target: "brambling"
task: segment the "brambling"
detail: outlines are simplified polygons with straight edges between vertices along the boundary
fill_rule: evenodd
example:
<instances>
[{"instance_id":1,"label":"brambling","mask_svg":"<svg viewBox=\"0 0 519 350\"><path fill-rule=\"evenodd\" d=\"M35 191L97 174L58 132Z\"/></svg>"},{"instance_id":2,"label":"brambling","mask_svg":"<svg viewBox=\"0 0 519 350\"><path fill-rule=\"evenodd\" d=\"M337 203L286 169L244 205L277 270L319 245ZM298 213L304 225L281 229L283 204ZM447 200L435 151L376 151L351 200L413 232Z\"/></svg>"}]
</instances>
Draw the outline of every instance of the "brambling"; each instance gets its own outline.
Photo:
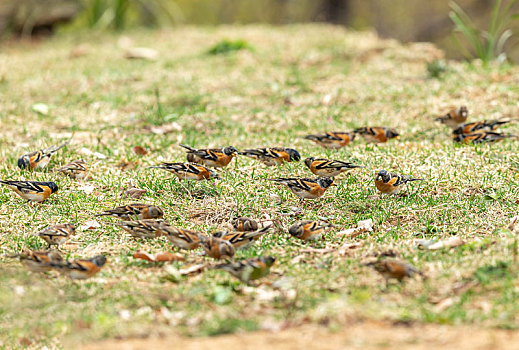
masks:
<instances>
[{"instance_id":1,"label":"brambling","mask_svg":"<svg viewBox=\"0 0 519 350\"><path fill-rule=\"evenodd\" d=\"M59 224L50 226L34 234L43 239L47 244L49 249L52 245L58 246L58 247L69 239L71 235L74 235L76 229L74 225L69 223L65 223L63 224Z\"/></svg>"},{"instance_id":2,"label":"brambling","mask_svg":"<svg viewBox=\"0 0 519 350\"><path fill-rule=\"evenodd\" d=\"M277 147L273 147L271 148L267 148L247 149L237 153L240 155L242 155L258 160L267 166L281 165L285 162L299 161L301 157L297 150L291 148Z\"/></svg>"},{"instance_id":3,"label":"brambling","mask_svg":"<svg viewBox=\"0 0 519 350\"><path fill-rule=\"evenodd\" d=\"M58 186L53 182L24 181L8 181L0 180L0 184L1 183L5 185L16 193L21 197L27 201L42 202L49 198L51 194L52 194L58 191Z\"/></svg>"},{"instance_id":4,"label":"brambling","mask_svg":"<svg viewBox=\"0 0 519 350\"><path fill-rule=\"evenodd\" d=\"M194 163L201 164L208 167L224 167L228 165L236 155L238 151L235 147L229 146L222 149L196 149L186 145L180 144L180 146L188 150L187 154L187 158L188 162Z\"/></svg>"},{"instance_id":5,"label":"brambling","mask_svg":"<svg viewBox=\"0 0 519 350\"><path fill-rule=\"evenodd\" d=\"M412 277L416 274L418 274L424 278L426 277L423 273L407 263L407 262L397 260L389 259L383 259L368 263L365 265L373 268L383 276L387 287L389 279L395 279L401 282L407 277Z\"/></svg>"},{"instance_id":6,"label":"brambling","mask_svg":"<svg viewBox=\"0 0 519 350\"><path fill-rule=\"evenodd\" d=\"M462 106L458 109L454 109L456 108L451 109L448 113L435 119L435 120L440 122L452 128L453 129L457 128L464 123L465 123L468 117L468 110L466 106Z\"/></svg>"},{"instance_id":7,"label":"brambling","mask_svg":"<svg viewBox=\"0 0 519 350\"><path fill-rule=\"evenodd\" d=\"M384 143L391 139L399 137L399 133L395 129L386 127L362 127L354 130L354 133L358 134L365 138L368 142L379 143Z\"/></svg>"},{"instance_id":8,"label":"brambling","mask_svg":"<svg viewBox=\"0 0 519 350\"><path fill-rule=\"evenodd\" d=\"M117 207L113 209L107 210L94 216L113 216L118 218L122 220L134 220L153 219L157 219L162 218L164 213L163 209L157 206L140 203L133 203L131 204Z\"/></svg>"},{"instance_id":9,"label":"brambling","mask_svg":"<svg viewBox=\"0 0 519 350\"><path fill-rule=\"evenodd\" d=\"M249 259L242 261L217 265L213 268L223 270L228 272L237 278L241 281L247 284L251 281L261 278L269 274L271 266L275 263L276 258L270 257L261 257Z\"/></svg>"},{"instance_id":10,"label":"brambling","mask_svg":"<svg viewBox=\"0 0 519 350\"><path fill-rule=\"evenodd\" d=\"M385 170L380 170L375 177L375 184L377 189L383 194L396 194L400 192L405 186L408 182L415 181L423 180L424 179L414 178L408 175L399 175L389 172Z\"/></svg>"},{"instance_id":11,"label":"brambling","mask_svg":"<svg viewBox=\"0 0 519 350\"><path fill-rule=\"evenodd\" d=\"M294 237L305 241L316 240L320 238L327 228L331 228L335 226L334 225L327 223L316 221L306 220L295 222L289 229L289 234Z\"/></svg>"},{"instance_id":12,"label":"brambling","mask_svg":"<svg viewBox=\"0 0 519 350\"><path fill-rule=\"evenodd\" d=\"M338 149L342 148L346 146L355 139L356 134L353 132L328 132L325 134L311 134L304 137L306 139L310 140L323 147L329 149Z\"/></svg>"},{"instance_id":13,"label":"brambling","mask_svg":"<svg viewBox=\"0 0 519 350\"><path fill-rule=\"evenodd\" d=\"M29 270L33 272L44 272L51 271L52 267L51 263L59 263L63 261L63 257L59 252L55 250L43 251L32 251L28 250L15 256L19 258L21 263Z\"/></svg>"},{"instance_id":14,"label":"brambling","mask_svg":"<svg viewBox=\"0 0 519 350\"><path fill-rule=\"evenodd\" d=\"M94 257L89 259L79 259L71 261L61 262L55 263L51 263L51 266L58 271L63 274L74 280L82 280L87 279L97 274L106 263L108 261L104 255L98 255Z\"/></svg>"},{"instance_id":15,"label":"brambling","mask_svg":"<svg viewBox=\"0 0 519 350\"><path fill-rule=\"evenodd\" d=\"M169 226L163 227L163 229L169 242L180 249L188 250L192 250L196 249L200 247L200 237L202 234L193 230L177 228Z\"/></svg>"},{"instance_id":16,"label":"brambling","mask_svg":"<svg viewBox=\"0 0 519 350\"><path fill-rule=\"evenodd\" d=\"M315 179L305 178L283 178L271 179L271 180L285 185L297 196L302 200L307 199L315 199L321 197L330 186L336 186L331 178L327 177L320 177Z\"/></svg>"},{"instance_id":17,"label":"brambling","mask_svg":"<svg viewBox=\"0 0 519 350\"><path fill-rule=\"evenodd\" d=\"M214 237L199 236L202 247L207 255L215 259L230 259L234 256L235 252L235 248L229 241Z\"/></svg>"},{"instance_id":18,"label":"brambling","mask_svg":"<svg viewBox=\"0 0 519 350\"><path fill-rule=\"evenodd\" d=\"M354 165L351 163L342 161L323 159L325 158L318 158L310 157L305 160L305 164L310 170L314 174L319 176L330 177L334 177L339 175L352 169L361 167L363 166Z\"/></svg>"},{"instance_id":19,"label":"brambling","mask_svg":"<svg viewBox=\"0 0 519 350\"><path fill-rule=\"evenodd\" d=\"M479 132L467 134L463 134L453 135L454 142L469 144L470 143L476 144L480 143L495 142L500 141L507 138L517 138L517 135L506 134L495 132L485 131L487 132Z\"/></svg>"},{"instance_id":20,"label":"brambling","mask_svg":"<svg viewBox=\"0 0 519 350\"><path fill-rule=\"evenodd\" d=\"M235 217L231 219L231 223L236 231L244 232L247 231L256 231L258 228L258 223L254 220L250 218L242 217Z\"/></svg>"},{"instance_id":21,"label":"brambling","mask_svg":"<svg viewBox=\"0 0 519 350\"><path fill-rule=\"evenodd\" d=\"M163 219L142 219L144 220L130 221L121 221L113 224L120 227L125 231L129 233L132 237L137 238L143 238L147 239L156 238L166 234L166 232L163 228L169 224Z\"/></svg>"},{"instance_id":22,"label":"brambling","mask_svg":"<svg viewBox=\"0 0 519 350\"><path fill-rule=\"evenodd\" d=\"M491 131L495 131L499 126L510 122L510 120L485 120L481 121L463 124L454 130L452 133L456 135L461 134L469 134L479 132Z\"/></svg>"},{"instance_id":23,"label":"brambling","mask_svg":"<svg viewBox=\"0 0 519 350\"><path fill-rule=\"evenodd\" d=\"M87 163L83 160L75 160L57 169L56 172L59 172L69 176L70 177L74 179L85 179L88 174L88 167Z\"/></svg>"},{"instance_id":24,"label":"brambling","mask_svg":"<svg viewBox=\"0 0 519 350\"><path fill-rule=\"evenodd\" d=\"M224 240L229 241L233 245L235 249L241 249L246 248L253 244L256 241L263 235L269 231L272 225L270 225L256 231L240 232L232 232L222 231L216 232L211 236Z\"/></svg>"},{"instance_id":25,"label":"brambling","mask_svg":"<svg viewBox=\"0 0 519 350\"><path fill-rule=\"evenodd\" d=\"M46 167L50 160L53 154L68 144L71 141L68 141L59 146L52 146L48 148L36 151L23 155L19 158L17 163L19 168L32 170L36 168L42 168Z\"/></svg>"},{"instance_id":26,"label":"brambling","mask_svg":"<svg viewBox=\"0 0 519 350\"><path fill-rule=\"evenodd\" d=\"M219 177L218 173L212 171L206 167L200 165L189 163L174 163L164 162L160 164L162 165L149 167L150 168L154 168L163 169L173 173L181 180L207 180L213 178L218 179Z\"/></svg>"}]
</instances>

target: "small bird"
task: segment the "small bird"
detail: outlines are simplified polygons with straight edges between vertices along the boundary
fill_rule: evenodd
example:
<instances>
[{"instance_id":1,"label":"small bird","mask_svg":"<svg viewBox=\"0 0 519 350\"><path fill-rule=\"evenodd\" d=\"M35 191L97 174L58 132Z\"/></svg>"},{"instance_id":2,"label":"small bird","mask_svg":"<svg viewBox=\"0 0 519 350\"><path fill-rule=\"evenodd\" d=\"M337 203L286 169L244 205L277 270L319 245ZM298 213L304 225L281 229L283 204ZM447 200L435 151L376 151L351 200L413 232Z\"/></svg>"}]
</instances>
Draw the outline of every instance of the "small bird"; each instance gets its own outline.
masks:
<instances>
[{"instance_id":1,"label":"small bird","mask_svg":"<svg viewBox=\"0 0 519 350\"><path fill-rule=\"evenodd\" d=\"M60 172L74 179L85 179L88 174L88 167L87 163L83 160L75 160L57 169L56 172Z\"/></svg>"},{"instance_id":2,"label":"small bird","mask_svg":"<svg viewBox=\"0 0 519 350\"><path fill-rule=\"evenodd\" d=\"M202 234L193 230L177 228L169 226L167 226L162 229L165 231L167 239L175 246L180 249L189 250L193 250L199 248Z\"/></svg>"},{"instance_id":3,"label":"small bird","mask_svg":"<svg viewBox=\"0 0 519 350\"><path fill-rule=\"evenodd\" d=\"M134 220L153 219L157 219L162 218L164 213L162 209L158 206L145 204L141 203L133 203L131 204L117 207L113 209L107 210L103 212L95 215L98 216L113 216L118 218L122 220Z\"/></svg>"},{"instance_id":4,"label":"small bird","mask_svg":"<svg viewBox=\"0 0 519 350\"><path fill-rule=\"evenodd\" d=\"M458 128L461 125L467 121L468 117L468 110L466 106L462 106L458 109L454 109L456 108L451 109L448 113L435 119L435 120L440 122L454 129Z\"/></svg>"},{"instance_id":5,"label":"small bird","mask_svg":"<svg viewBox=\"0 0 519 350\"><path fill-rule=\"evenodd\" d=\"M341 161L335 160L331 160L320 158L308 157L310 158L305 159L305 164L310 170L314 174L319 176L330 177L334 177L339 175L352 169L361 167L363 166L353 165L352 163Z\"/></svg>"},{"instance_id":6,"label":"small bird","mask_svg":"<svg viewBox=\"0 0 519 350\"><path fill-rule=\"evenodd\" d=\"M215 259L230 259L234 256L235 252L235 248L229 241L214 237L199 236L202 247L207 255Z\"/></svg>"},{"instance_id":7,"label":"small bird","mask_svg":"<svg viewBox=\"0 0 519 350\"><path fill-rule=\"evenodd\" d=\"M385 278L386 288L390 279L395 279L401 282L407 277L413 277L416 273L423 277L422 278L426 278L424 274L406 262L397 260L387 259L384 259L368 263L365 265L373 268Z\"/></svg>"},{"instance_id":8,"label":"small bird","mask_svg":"<svg viewBox=\"0 0 519 350\"><path fill-rule=\"evenodd\" d=\"M196 149L186 145L180 144L180 146L188 150L187 154L187 158L188 162L194 163L201 164L208 167L224 167L228 165L236 155L238 151L235 147L230 146L220 149Z\"/></svg>"},{"instance_id":9,"label":"small bird","mask_svg":"<svg viewBox=\"0 0 519 350\"><path fill-rule=\"evenodd\" d=\"M233 245L235 249L239 249L246 248L253 244L256 241L263 235L269 231L272 225L270 225L256 231L240 232L232 232L222 231L216 232L211 236L224 240L229 241Z\"/></svg>"},{"instance_id":10,"label":"small bird","mask_svg":"<svg viewBox=\"0 0 519 350\"><path fill-rule=\"evenodd\" d=\"M453 133L454 135L463 134L469 134L479 132L491 131L495 131L499 126L510 122L511 121L502 119L500 120L487 120L463 124L454 130Z\"/></svg>"},{"instance_id":11,"label":"small bird","mask_svg":"<svg viewBox=\"0 0 519 350\"><path fill-rule=\"evenodd\" d=\"M166 234L164 227L169 225L164 219L142 219L144 220L130 221L121 221L113 224L120 227L125 231L129 233L132 237L137 238L147 238L145 239L157 238Z\"/></svg>"},{"instance_id":12,"label":"small bird","mask_svg":"<svg viewBox=\"0 0 519 350\"><path fill-rule=\"evenodd\" d=\"M375 184L378 190L383 194L396 194L400 192L405 186L408 182L415 181L423 180L424 179L414 178L408 175L399 175L389 172L385 170L380 170L375 178Z\"/></svg>"},{"instance_id":13,"label":"small bird","mask_svg":"<svg viewBox=\"0 0 519 350\"><path fill-rule=\"evenodd\" d=\"M482 143L495 142L500 141L507 138L517 138L517 136L510 134L506 134L495 132L486 131L484 132L479 132L467 134L458 134L453 135L453 141L455 142L468 144L471 143L475 144Z\"/></svg>"},{"instance_id":14,"label":"small bird","mask_svg":"<svg viewBox=\"0 0 519 350\"><path fill-rule=\"evenodd\" d=\"M317 221L305 220L294 223L289 229L289 234L294 237L305 241L316 240L320 238L327 228L331 228L336 226L331 224Z\"/></svg>"},{"instance_id":15,"label":"small bird","mask_svg":"<svg viewBox=\"0 0 519 350\"><path fill-rule=\"evenodd\" d=\"M314 179L308 178L285 178L269 179L272 181L286 185L292 192L302 200L307 199L315 199L321 197L330 186L336 186L331 178L327 177L319 177Z\"/></svg>"},{"instance_id":16,"label":"small bird","mask_svg":"<svg viewBox=\"0 0 519 350\"><path fill-rule=\"evenodd\" d=\"M271 266L275 263L275 258L269 256L267 257L261 257L249 259L242 261L230 263L220 264L215 266L214 268L223 270L228 272L243 282L247 284L251 281L261 278L269 274Z\"/></svg>"},{"instance_id":17,"label":"small bird","mask_svg":"<svg viewBox=\"0 0 519 350\"><path fill-rule=\"evenodd\" d=\"M354 130L354 133L358 134L364 137L368 142L379 143L384 143L391 139L399 137L399 133L395 129L386 127L362 127Z\"/></svg>"},{"instance_id":18,"label":"small bird","mask_svg":"<svg viewBox=\"0 0 519 350\"><path fill-rule=\"evenodd\" d=\"M42 168L46 167L50 160L53 154L68 144L70 140L59 146L52 146L48 148L32 152L21 156L18 160L17 164L20 169L27 169L32 170L36 168Z\"/></svg>"},{"instance_id":19,"label":"small bird","mask_svg":"<svg viewBox=\"0 0 519 350\"><path fill-rule=\"evenodd\" d=\"M237 153L240 155L242 155L258 160L267 166L281 165L285 162L299 161L301 157L298 151L294 149L290 148L278 147L274 147L270 148L266 148L248 149Z\"/></svg>"},{"instance_id":20,"label":"small bird","mask_svg":"<svg viewBox=\"0 0 519 350\"><path fill-rule=\"evenodd\" d=\"M324 134L311 134L304 137L306 139L310 140L323 147L329 149L338 149L342 148L346 146L355 139L356 134L353 132L328 132Z\"/></svg>"},{"instance_id":21,"label":"small bird","mask_svg":"<svg viewBox=\"0 0 519 350\"><path fill-rule=\"evenodd\" d=\"M51 271L52 267L51 263L59 263L63 261L63 257L59 252L55 250L43 251L32 251L28 250L24 252L19 254L12 257L18 257L23 265L28 269L33 272L44 272Z\"/></svg>"},{"instance_id":22,"label":"small bird","mask_svg":"<svg viewBox=\"0 0 519 350\"><path fill-rule=\"evenodd\" d=\"M34 234L43 239L47 244L49 249L52 245L58 246L58 247L69 239L71 235L74 235L76 229L74 225L70 223L66 223L60 224L50 226Z\"/></svg>"},{"instance_id":23,"label":"small bird","mask_svg":"<svg viewBox=\"0 0 519 350\"><path fill-rule=\"evenodd\" d=\"M51 262L51 266L58 271L63 274L74 280L82 280L87 279L97 274L106 263L108 261L104 255L98 255L94 257L89 259L79 259L71 261L59 262L55 263Z\"/></svg>"},{"instance_id":24,"label":"small bird","mask_svg":"<svg viewBox=\"0 0 519 350\"><path fill-rule=\"evenodd\" d=\"M218 173L207 168L207 167L191 163L178 163L163 162L161 165L149 167L150 168L154 168L163 169L173 173L181 180L207 180L213 178L218 179L219 177Z\"/></svg>"},{"instance_id":25,"label":"small bird","mask_svg":"<svg viewBox=\"0 0 519 350\"><path fill-rule=\"evenodd\" d=\"M0 180L0 184L1 183L5 185L16 193L21 197L29 202L31 201L38 202L42 202L46 200L52 194L58 191L58 186L53 182L24 181L16 181Z\"/></svg>"},{"instance_id":26,"label":"small bird","mask_svg":"<svg viewBox=\"0 0 519 350\"><path fill-rule=\"evenodd\" d=\"M258 228L258 224L254 219L243 217L235 217L231 219L231 223L236 231L244 232L247 231L256 231Z\"/></svg>"}]
</instances>

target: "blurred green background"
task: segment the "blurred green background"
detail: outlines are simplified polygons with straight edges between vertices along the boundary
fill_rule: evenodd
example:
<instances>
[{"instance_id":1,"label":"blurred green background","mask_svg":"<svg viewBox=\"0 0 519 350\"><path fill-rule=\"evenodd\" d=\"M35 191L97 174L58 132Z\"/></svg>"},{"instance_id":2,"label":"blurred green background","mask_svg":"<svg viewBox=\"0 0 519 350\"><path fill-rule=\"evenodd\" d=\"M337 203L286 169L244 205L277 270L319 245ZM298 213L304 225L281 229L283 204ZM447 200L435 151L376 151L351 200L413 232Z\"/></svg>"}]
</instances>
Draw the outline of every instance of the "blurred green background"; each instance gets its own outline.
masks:
<instances>
[{"instance_id":1,"label":"blurred green background","mask_svg":"<svg viewBox=\"0 0 519 350\"><path fill-rule=\"evenodd\" d=\"M447 51L448 57L461 58L461 53L452 37L453 23L449 16L449 1L445 0L275 0L0 0L0 30L4 33L12 33L24 35L38 35L61 31L80 30L84 28L93 28L111 30L120 30L132 28L136 26L162 26L186 24L207 25L260 23L285 24L307 22L328 22L356 29L374 28L381 37L389 37L404 41L430 41ZM495 0L456 0L478 26L485 27L489 21ZM512 52L512 58L518 59L518 52L512 50L514 45L510 42L508 50Z\"/></svg>"}]
</instances>

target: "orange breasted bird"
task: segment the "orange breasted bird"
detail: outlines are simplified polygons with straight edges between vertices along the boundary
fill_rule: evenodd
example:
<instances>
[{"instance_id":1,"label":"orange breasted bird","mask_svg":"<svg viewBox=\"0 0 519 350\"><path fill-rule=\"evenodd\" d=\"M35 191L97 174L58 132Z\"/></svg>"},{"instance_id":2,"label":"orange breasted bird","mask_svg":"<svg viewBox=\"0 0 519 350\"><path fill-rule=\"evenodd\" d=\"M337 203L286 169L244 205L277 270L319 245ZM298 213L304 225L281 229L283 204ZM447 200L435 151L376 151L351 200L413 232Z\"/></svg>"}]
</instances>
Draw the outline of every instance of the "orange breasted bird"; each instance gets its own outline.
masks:
<instances>
[{"instance_id":1,"label":"orange breasted bird","mask_svg":"<svg viewBox=\"0 0 519 350\"><path fill-rule=\"evenodd\" d=\"M125 231L129 233L132 237L137 238L147 238L145 239L157 238L166 234L165 226L168 226L168 223L163 219L142 219L144 220L130 221L121 221L113 224L120 227Z\"/></svg>"},{"instance_id":2,"label":"orange breasted bird","mask_svg":"<svg viewBox=\"0 0 519 350\"><path fill-rule=\"evenodd\" d=\"M231 219L231 223L236 231L244 232L247 231L256 231L258 228L258 224L254 219L243 217L235 217Z\"/></svg>"},{"instance_id":3,"label":"orange breasted bird","mask_svg":"<svg viewBox=\"0 0 519 350\"><path fill-rule=\"evenodd\" d=\"M306 139L310 140L323 147L329 149L339 149L344 147L348 145L352 141L353 141L356 135L354 132L328 132L324 134L311 134L304 137Z\"/></svg>"},{"instance_id":4,"label":"orange breasted bird","mask_svg":"<svg viewBox=\"0 0 519 350\"><path fill-rule=\"evenodd\" d=\"M118 218L122 220L132 220L155 219L162 218L164 213L162 208L154 205L150 205L141 203L134 203L126 205L117 207L113 209L107 210L103 212L95 215L98 216L113 216Z\"/></svg>"},{"instance_id":5,"label":"orange breasted bird","mask_svg":"<svg viewBox=\"0 0 519 350\"><path fill-rule=\"evenodd\" d=\"M308 178L282 178L272 179L270 180L285 185L297 196L303 200L306 199L315 199L321 197L330 186L336 186L331 178L327 177L319 177L314 179Z\"/></svg>"},{"instance_id":6,"label":"orange breasted bird","mask_svg":"<svg viewBox=\"0 0 519 350\"><path fill-rule=\"evenodd\" d=\"M42 202L49 198L51 194L58 192L58 186L53 182L24 181L16 181L0 180L0 184L1 183L5 185L16 193L21 197L27 201Z\"/></svg>"},{"instance_id":7,"label":"orange breasted bird","mask_svg":"<svg viewBox=\"0 0 519 350\"><path fill-rule=\"evenodd\" d=\"M272 225L270 225L256 231L240 232L231 232L223 231L215 232L212 236L228 241L233 245L235 249L240 249L248 247L256 241L262 236L269 231Z\"/></svg>"},{"instance_id":8,"label":"orange breasted bird","mask_svg":"<svg viewBox=\"0 0 519 350\"><path fill-rule=\"evenodd\" d=\"M243 282L248 284L250 281L258 279L268 275L270 271L271 266L275 263L275 258L269 256L267 257L261 257L249 259L242 261L230 263L220 264L215 266L214 268L223 270L228 272Z\"/></svg>"},{"instance_id":9,"label":"orange breasted bird","mask_svg":"<svg viewBox=\"0 0 519 350\"><path fill-rule=\"evenodd\" d=\"M71 261L61 262L55 263L51 263L51 266L58 271L63 274L74 280L83 280L92 277L97 274L106 263L108 261L104 255L98 255L94 257L89 259L79 259Z\"/></svg>"},{"instance_id":10,"label":"orange breasted bird","mask_svg":"<svg viewBox=\"0 0 519 350\"><path fill-rule=\"evenodd\" d=\"M76 229L74 225L70 223L66 223L60 224L50 226L34 234L40 237L47 243L49 248L53 245L58 246L58 247L69 239L71 235L74 235Z\"/></svg>"},{"instance_id":11,"label":"orange breasted bird","mask_svg":"<svg viewBox=\"0 0 519 350\"><path fill-rule=\"evenodd\" d=\"M59 252L55 250L43 251L32 251L28 250L24 252L19 254L12 257L18 257L23 265L29 270L33 272L44 272L51 271L52 267L51 263L59 263L63 261L63 257Z\"/></svg>"},{"instance_id":12,"label":"orange breasted bird","mask_svg":"<svg viewBox=\"0 0 519 350\"><path fill-rule=\"evenodd\" d=\"M36 151L23 155L19 158L17 163L19 168L32 170L36 168L44 168L49 162L53 154L68 144L71 141L68 141L59 146L52 146L48 148Z\"/></svg>"},{"instance_id":13,"label":"orange breasted bird","mask_svg":"<svg viewBox=\"0 0 519 350\"><path fill-rule=\"evenodd\" d=\"M216 237L212 237L200 236L200 242L206 254L210 257L217 259L230 259L234 256L235 252L235 248L229 241L221 239Z\"/></svg>"},{"instance_id":14,"label":"orange breasted bird","mask_svg":"<svg viewBox=\"0 0 519 350\"><path fill-rule=\"evenodd\" d=\"M237 149L231 146L225 147L221 149L196 149L186 145L180 144L180 146L188 150L187 154L187 158L188 162L194 163L201 164L208 167L224 167L228 165L237 154Z\"/></svg>"},{"instance_id":15,"label":"orange breasted bird","mask_svg":"<svg viewBox=\"0 0 519 350\"><path fill-rule=\"evenodd\" d=\"M271 148L267 148L247 149L243 151L238 152L239 155L242 155L258 160L267 166L281 165L286 162L299 161L301 157L298 151L294 149L290 148L278 147L273 147Z\"/></svg>"},{"instance_id":16,"label":"orange breasted bird","mask_svg":"<svg viewBox=\"0 0 519 350\"><path fill-rule=\"evenodd\" d=\"M192 230L173 227L169 226L163 228L166 234L167 239L175 246L180 249L189 250L193 250L199 248L202 234L198 232Z\"/></svg>"},{"instance_id":17,"label":"orange breasted bird","mask_svg":"<svg viewBox=\"0 0 519 350\"><path fill-rule=\"evenodd\" d=\"M328 177L334 177L340 175L341 173L349 171L355 168L359 168L363 166L355 165L347 162L335 160L331 160L320 158L308 157L310 158L305 159L305 164L310 170L314 174L319 176Z\"/></svg>"},{"instance_id":18,"label":"orange breasted bird","mask_svg":"<svg viewBox=\"0 0 519 350\"><path fill-rule=\"evenodd\" d=\"M466 106L462 106L457 109L455 108L451 109L448 113L435 119L435 120L440 122L444 124L453 129L457 128L464 123L465 123L468 118L468 110Z\"/></svg>"},{"instance_id":19,"label":"orange breasted bird","mask_svg":"<svg viewBox=\"0 0 519 350\"><path fill-rule=\"evenodd\" d=\"M397 260L387 259L383 259L376 261L367 263L366 266L369 266L373 268L383 276L387 286L389 279L395 279L402 283L405 278L412 278L415 274L419 274L422 278L426 278L424 274L406 262Z\"/></svg>"},{"instance_id":20,"label":"orange breasted bird","mask_svg":"<svg viewBox=\"0 0 519 350\"><path fill-rule=\"evenodd\" d=\"M408 182L415 181L419 181L424 179L417 178L413 178L409 175L400 175L389 172L385 170L380 170L375 177L375 184L378 190L383 194L396 194L400 192L405 186Z\"/></svg>"},{"instance_id":21,"label":"orange breasted bird","mask_svg":"<svg viewBox=\"0 0 519 350\"><path fill-rule=\"evenodd\" d=\"M399 137L399 133L395 129L386 127L362 127L354 130L355 133L360 135L366 139L366 141L374 143L384 143L391 139Z\"/></svg>"},{"instance_id":22,"label":"orange breasted bird","mask_svg":"<svg viewBox=\"0 0 519 350\"><path fill-rule=\"evenodd\" d=\"M455 142L468 144L471 143L475 144L482 143L487 143L500 141L507 138L517 138L517 136L510 134L506 134L495 132L485 131L487 132L479 132L467 134L453 134L453 141Z\"/></svg>"},{"instance_id":23,"label":"orange breasted bird","mask_svg":"<svg viewBox=\"0 0 519 350\"><path fill-rule=\"evenodd\" d=\"M326 229L334 227L334 225L327 223L317 221L307 220L303 220L295 223L289 228L289 234L294 237L305 241L318 240L326 230Z\"/></svg>"},{"instance_id":24,"label":"orange breasted bird","mask_svg":"<svg viewBox=\"0 0 519 350\"><path fill-rule=\"evenodd\" d=\"M218 173L209 169L205 166L199 165L192 163L178 163L163 162L161 165L149 167L150 168L154 168L163 169L173 173L181 180L194 180L198 181L203 180L208 180L212 178L218 179L219 177Z\"/></svg>"}]
</instances>

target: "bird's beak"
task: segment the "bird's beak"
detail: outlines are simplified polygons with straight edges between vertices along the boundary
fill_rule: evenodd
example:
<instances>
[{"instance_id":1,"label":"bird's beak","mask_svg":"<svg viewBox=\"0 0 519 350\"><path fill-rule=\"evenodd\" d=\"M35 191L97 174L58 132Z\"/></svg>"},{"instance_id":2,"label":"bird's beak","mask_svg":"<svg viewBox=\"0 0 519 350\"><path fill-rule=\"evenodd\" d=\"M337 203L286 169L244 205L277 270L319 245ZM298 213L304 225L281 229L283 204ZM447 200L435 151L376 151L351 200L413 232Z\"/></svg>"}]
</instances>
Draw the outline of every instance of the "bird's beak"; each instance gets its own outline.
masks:
<instances>
[{"instance_id":1,"label":"bird's beak","mask_svg":"<svg viewBox=\"0 0 519 350\"><path fill-rule=\"evenodd\" d=\"M336 186L334 187L338 186L334 183L333 183L329 186Z\"/></svg>"}]
</instances>

